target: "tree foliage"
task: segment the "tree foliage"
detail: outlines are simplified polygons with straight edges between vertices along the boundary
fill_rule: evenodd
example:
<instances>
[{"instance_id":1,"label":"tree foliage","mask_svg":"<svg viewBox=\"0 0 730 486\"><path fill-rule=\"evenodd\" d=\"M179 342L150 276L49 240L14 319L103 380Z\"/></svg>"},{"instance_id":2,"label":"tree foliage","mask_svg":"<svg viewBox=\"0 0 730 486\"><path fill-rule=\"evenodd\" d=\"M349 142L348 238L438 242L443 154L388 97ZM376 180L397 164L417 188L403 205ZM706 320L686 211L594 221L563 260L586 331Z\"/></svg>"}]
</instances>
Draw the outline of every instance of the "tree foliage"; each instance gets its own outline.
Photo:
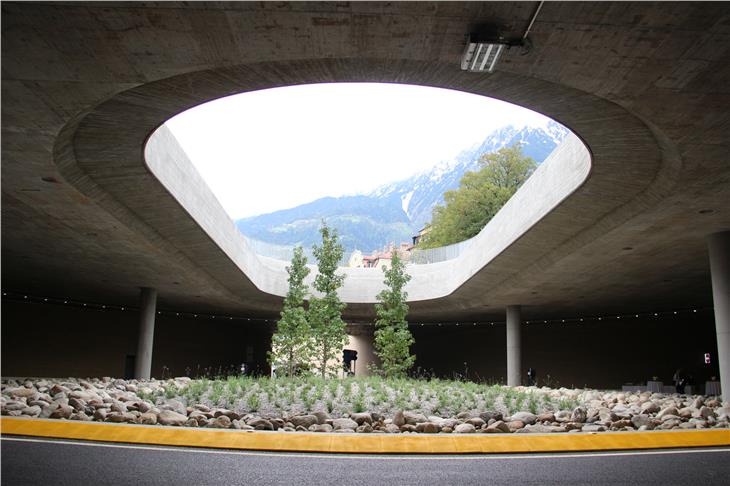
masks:
<instances>
[{"instance_id":1,"label":"tree foliage","mask_svg":"<svg viewBox=\"0 0 730 486\"><path fill-rule=\"evenodd\" d=\"M536 162L530 157L524 156L519 143L509 147L505 147L495 152L482 155L479 161L481 167L478 171L466 172L462 178L458 189L449 191L444 194L444 205L438 205L433 209L432 216L431 231L423 237L419 246L423 248L433 248L453 244L470 238L478 234L532 173L536 168Z\"/></svg>"},{"instance_id":2,"label":"tree foliage","mask_svg":"<svg viewBox=\"0 0 730 486\"><path fill-rule=\"evenodd\" d=\"M272 337L272 350L268 353L270 365L284 371L288 377L294 376L298 369L306 366L311 358L311 332L304 304L308 291L304 280L311 271L306 265L307 260L301 247L295 247L291 265L287 267L289 288L285 298L276 331Z\"/></svg>"},{"instance_id":3,"label":"tree foliage","mask_svg":"<svg viewBox=\"0 0 730 486\"><path fill-rule=\"evenodd\" d=\"M414 364L416 357L410 353L410 346L415 342L406 322L408 307L406 302L407 294L403 288L411 278L398 254L394 250L390 268L383 266L385 287L377 296L380 303L376 305L376 312L377 316L374 343L375 352L381 362L379 372L389 378L404 377L406 373Z\"/></svg>"},{"instance_id":4,"label":"tree foliage","mask_svg":"<svg viewBox=\"0 0 730 486\"><path fill-rule=\"evenodd\" d=\"M346 305L340 301L337 291L343 284L345 276L336 274L339 263L344 253L344 248L339 242L337 231L328 227L324 220L319 231L322 238L320 246L314 245L313 253L318 263L318 273L314 280L314 289L319 293L310 299L308 318L311 327L314 357L320 368L322 378L333 375L341 368L341 352L347 342L346 327L341 315Z\"/></svg>"}]
</instances>

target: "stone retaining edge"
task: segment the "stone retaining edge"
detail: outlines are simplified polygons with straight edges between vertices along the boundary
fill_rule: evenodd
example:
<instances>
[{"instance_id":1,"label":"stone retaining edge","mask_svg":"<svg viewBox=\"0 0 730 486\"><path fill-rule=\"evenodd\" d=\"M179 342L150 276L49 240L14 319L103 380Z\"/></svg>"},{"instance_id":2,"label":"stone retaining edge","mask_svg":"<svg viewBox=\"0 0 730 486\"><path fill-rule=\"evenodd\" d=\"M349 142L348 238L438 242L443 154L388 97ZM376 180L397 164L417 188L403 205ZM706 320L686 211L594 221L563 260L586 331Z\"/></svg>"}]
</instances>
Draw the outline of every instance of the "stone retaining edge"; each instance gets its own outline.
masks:
<instances>
[{"instance_id":1,"label":"stone retaining edge","mask_svg":"<svg viewBox=\"0 0 730 486\"><path fill-rule=\"evenodd\" d=\"M264 451L383 454L479 454L590 451L730 446L730 429L637 432L610 432L563 434L471 434L467 435L437 434L432 435L312 433L243 431L100 423L2 417L0 421L0 434L123 443Z\"/></svg>"}]
</instances>

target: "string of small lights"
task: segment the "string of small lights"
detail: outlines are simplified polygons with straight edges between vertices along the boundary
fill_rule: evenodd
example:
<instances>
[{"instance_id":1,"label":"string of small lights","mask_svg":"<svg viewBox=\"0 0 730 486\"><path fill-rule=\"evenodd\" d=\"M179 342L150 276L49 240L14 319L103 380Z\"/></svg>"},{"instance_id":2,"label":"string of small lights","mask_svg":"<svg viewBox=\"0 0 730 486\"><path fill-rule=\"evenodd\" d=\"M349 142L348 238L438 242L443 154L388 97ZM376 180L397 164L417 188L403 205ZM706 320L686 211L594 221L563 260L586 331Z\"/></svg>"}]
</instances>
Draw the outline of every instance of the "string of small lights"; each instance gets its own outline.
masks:
<instances>
[{"instance_id":1,"label":"string of small lights","mask_svg":"<svg viewBox=\"0 0 730 486\"><path fill-rule=\"evenodd\" d=\"M624 320L691 315L703 311L712 310L712 307L697 307L695 308L621 314L614 314L546 319L529 319L522 322L527 325L578 324L596 322L613 322ZM139 307L80 301L66 298L41 297L28 294L8 291L2 291L3 299L32 303L59 305L99 310L118 311L138 311ZM218 320L243 321L275 324L278 318L245 317L225 314L218 314L185 312L170 310L158 310L157 314L163 316L172 316L185 318ZM414 327L475 326L486 326L505 325L505 320L487 320L483 321L420 322L409 322L410 327ZM351 322L351 324L362 325L373 325L373 322Z\"/></svg>"},{"instance_id":2,"label":"string of small lights","mask_svg":"<svg viewBox=\"0 0 730 486\"><path fill-rule=\"evenodd\" d=\"M21 293L6 291L2 292L3 299L33 303L60 305L105 311L129 311L134 312L139 311L139 307L108 304L104 304L96 302L88 302L64 298L42 297ZM188 312L167 310L157 310L157 315L164 316L172 316L185 318L202 319L234 320L264 323L275 323L278 319L251 317L245 317L232 315Z\"/></svg>"}]
</instances>

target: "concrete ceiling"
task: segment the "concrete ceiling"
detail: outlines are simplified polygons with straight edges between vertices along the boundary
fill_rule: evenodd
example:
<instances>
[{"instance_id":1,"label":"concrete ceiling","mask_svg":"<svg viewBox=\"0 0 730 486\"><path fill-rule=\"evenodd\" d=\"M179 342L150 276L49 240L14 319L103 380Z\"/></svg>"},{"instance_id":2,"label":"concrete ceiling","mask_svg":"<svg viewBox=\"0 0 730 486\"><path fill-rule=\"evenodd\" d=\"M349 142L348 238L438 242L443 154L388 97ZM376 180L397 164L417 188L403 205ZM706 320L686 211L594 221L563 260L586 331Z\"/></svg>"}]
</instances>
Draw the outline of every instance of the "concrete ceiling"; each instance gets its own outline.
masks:
<instances>
[{"instance_id":1,"label":"concrete ceiling","mask_svg":"<svg viewBox=\"0 0 730 486\"><path fill-rule=\"evenodd\" d=\"M281 298L258 291L145 167L142 153L146 138L166 118L204 101L243 91L301 83L341 81L382 81L446 87L496 97L545 113L571 128L586 142L595 160L590 179L555 210L449 297L413 303L411 319L441 321L502 318L505 304L524 304L527 318L618 312L632 312L712 305L705 236L730 228L730 173L728 133L730 124L730 7L725 3L545 3L530 34L534 47L526 56L510 50L492 75L461 72L458 66L466 35L480 25L495 25L507 36L521 36L536 3L450 2L377 2L188 4L2 3L2 288L8 290L129 305L135 303L140 285L159 288L160 308L264 316L276 315ZM348 317L367 318L371 305L350 305Z\"/></svg>"}]
</instances>

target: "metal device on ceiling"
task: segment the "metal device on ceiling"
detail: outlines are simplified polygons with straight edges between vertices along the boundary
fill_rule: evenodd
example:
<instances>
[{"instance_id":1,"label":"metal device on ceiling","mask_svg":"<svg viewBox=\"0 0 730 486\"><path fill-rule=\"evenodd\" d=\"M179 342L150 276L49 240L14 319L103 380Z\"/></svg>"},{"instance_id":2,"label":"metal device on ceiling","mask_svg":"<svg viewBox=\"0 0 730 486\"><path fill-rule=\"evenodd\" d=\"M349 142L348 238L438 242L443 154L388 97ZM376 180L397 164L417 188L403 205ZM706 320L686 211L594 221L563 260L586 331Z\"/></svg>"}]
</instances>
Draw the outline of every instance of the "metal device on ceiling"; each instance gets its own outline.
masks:
<instances>
[{"instance_id":1,"label":"metal device on ceiling","mask_svg":"<svg viewBox=\"0 0 730 486\"><path fill-rule=\"evenodd\" d=\"M461 62L461 69L473 72L483 72L492 73L498 61L505 50L515 46L523 47L523 55L530 51L531 44L528 39L528 35L541 9L544 2L540 1L536 8L528 25L524 33L520 39L506 39L500 36L489 33L478 32L469 35Z\"/></svg>"}]
</instances>

